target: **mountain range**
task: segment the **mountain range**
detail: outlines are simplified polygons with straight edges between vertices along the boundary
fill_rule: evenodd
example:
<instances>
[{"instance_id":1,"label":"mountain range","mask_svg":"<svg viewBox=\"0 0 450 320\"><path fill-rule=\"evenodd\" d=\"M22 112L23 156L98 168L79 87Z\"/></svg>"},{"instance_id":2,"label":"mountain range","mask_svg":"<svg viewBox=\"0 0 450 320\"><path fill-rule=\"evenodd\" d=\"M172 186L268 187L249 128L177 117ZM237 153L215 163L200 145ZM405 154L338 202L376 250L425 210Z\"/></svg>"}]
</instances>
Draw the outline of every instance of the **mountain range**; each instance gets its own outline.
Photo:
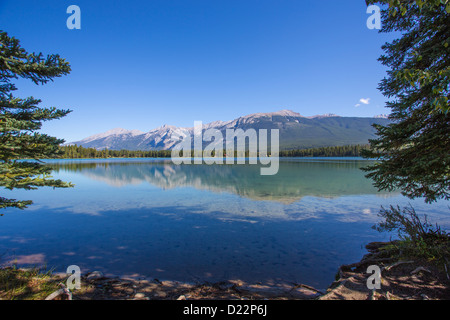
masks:
<instances>
[{"instance_id":1,"label":"mountain range","mask_svg":"<svg viewBox=\"0 0 450 320\"><path fill-rule=\"evenodd\" d=\"M329 114L306 117L290 110L282 110L277 112L267 113L258 113L240 117L230 121L217 121L202 125L204 131L210 128L220 130L225 138L225 129L268 129L280 129L280 149L297 149L317 147L336 146L360 144L367 144L369 139L375 138L375 130L371 124L387 125L390 121L383 115L370 118L356 117L341 117L333 114ZM94 135L81 140L69 143L66 145L78 145L88 148L116 150L170 150L179 142L178 137L193 136L194 128L187 128L165 125L158 128L145 132L137 130L128 130L120 128L113 129L106 132Z\"/></svg>"}]
</instances>

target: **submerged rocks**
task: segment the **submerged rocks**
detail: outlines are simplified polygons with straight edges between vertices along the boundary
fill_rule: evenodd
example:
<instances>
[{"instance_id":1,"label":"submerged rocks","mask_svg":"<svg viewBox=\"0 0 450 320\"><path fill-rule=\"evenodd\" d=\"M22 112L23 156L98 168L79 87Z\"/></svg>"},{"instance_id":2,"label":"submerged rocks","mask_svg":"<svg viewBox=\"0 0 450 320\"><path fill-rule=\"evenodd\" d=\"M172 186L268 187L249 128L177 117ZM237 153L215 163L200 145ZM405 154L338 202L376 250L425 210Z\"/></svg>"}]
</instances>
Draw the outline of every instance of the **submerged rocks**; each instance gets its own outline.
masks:
<instances>
[{"instance_id":1,"label":"submerged rocks","mask_svg":"<svg viewBox=\"0 0 450 320\"><path fill-rule=\"evenodd\" d=\"M86 279L89 280L96 280L104 278L104 274L100 271L94 271L92 272L88 274L87 273Z\"/></svg>"},{"instance_id":2,"label":"submerged rocks","mask_svg":"<svg viewBox=\"0 0 450 320\"><path fill-rule=\"evenodd\" d=\"M237 280L224 281L215 283L191 283L172 281L161 281L157 279L149 280L126 279L120 278L107 278L100 272L93 272L82 278L82 290L75 290L74 295L75 299L90 300L162 300L198 300L202 299L215 300L248 300L246 299L254 300L258 299L263 300L308 300L315 299L322 294L316 289L303 285L284 283L263 283L252 284Z\"/></svg>"}]
</instances>

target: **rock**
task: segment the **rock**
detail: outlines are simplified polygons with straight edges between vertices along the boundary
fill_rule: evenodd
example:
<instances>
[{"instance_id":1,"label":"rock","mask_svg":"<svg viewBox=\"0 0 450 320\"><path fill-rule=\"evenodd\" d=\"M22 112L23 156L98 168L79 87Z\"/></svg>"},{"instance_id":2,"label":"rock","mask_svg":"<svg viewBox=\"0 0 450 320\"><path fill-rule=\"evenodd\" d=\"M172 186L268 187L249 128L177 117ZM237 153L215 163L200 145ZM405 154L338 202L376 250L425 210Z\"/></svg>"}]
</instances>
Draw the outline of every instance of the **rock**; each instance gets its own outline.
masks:
<instances>
[{"instance_id":1,"label":"rock","mask_svg":"<svg viewBox=\"0 0 450 320\"><path fill-rule=\"evenodd\" d=\"M156 297L161 298L165 298L167 295L167 293L163 291L156 291L155 294Z\"/></svg>"},{"instance_id":2,"label":"rock","mask_svg":"<svg viewBox=\"0 0 450 320\"><path fill-rule=\"evenodd\" d=\"M134 296L135 299L145 299L146 297L144 293L136 293Z\"/></svg>"},{"instance_id":3,"label":"rock","mask_svg":"<svg viewBox=\"0 0 450 320\"><path fill-rule=\"evenodd\" d=\"M186 299L185 295L181 295L176 299L179 300L186 300Z\"/></svg>"},{"instance_id":4,"label":"rock","mask_svg":"<svg viewBox=\"0 0 450 320\"><path fill-rule=\"evenodd\" d=\"M213 285L215 287L220 290L226 291L227 290L231 289L236 286L235 284L230 282L224 281L223 282L219 282Z\"/></svg>"},{"instance_id":5,"label":"rock","mask_svg":"<svg viewBox=\"0 0 450 320\"><path fill-rule=\"evenodd\" d=\"M300 299L305 300L314 299L322 295L323 293L315 289L311 288L307 286L298 286L289 291L290 296L295 299Z\"/></svg>"},{"instance_id":6,"label":"rock","mask_svg":"<svg viewBox=\"0 0 450 320\"><path fill-rule=\"evenodd\" d=\"M104 278L104 276L102 272L98 271L94 271L90 273L87 277L88 280L96 280Z\"/></svg>"}]
</instances>

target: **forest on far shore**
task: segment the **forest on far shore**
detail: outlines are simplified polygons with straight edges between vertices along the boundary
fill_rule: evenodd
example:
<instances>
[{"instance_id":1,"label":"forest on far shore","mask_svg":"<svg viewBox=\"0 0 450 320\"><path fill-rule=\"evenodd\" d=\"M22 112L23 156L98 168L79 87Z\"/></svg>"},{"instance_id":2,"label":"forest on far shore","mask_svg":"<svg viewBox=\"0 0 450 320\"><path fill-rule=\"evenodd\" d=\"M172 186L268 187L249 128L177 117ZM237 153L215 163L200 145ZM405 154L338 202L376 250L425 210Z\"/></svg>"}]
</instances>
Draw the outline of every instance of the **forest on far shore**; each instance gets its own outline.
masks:
<instances>
[{"instance_id":1,"label":"forest on far shore","mask_svg":"<svg viewBox=\"0 0 450 320\"><path fill-rule=\"evenodd\" d=\"M65 159L98 158L170 158L172 151L170 150L149 151L131 150L107 150L109 149L98 150L94 148L87 148L76 145L72 145L68 146L60 146L60 154L54 158ZM280 157L360 157L362 150L368 149L369 145L348 145L346 146L337 146L313 148L293 150L282 150L278 153ZM235 151L235 156L237 156L237 151ZM248 150L245 155L248 156Z\"/></svg>"}]
</instances>

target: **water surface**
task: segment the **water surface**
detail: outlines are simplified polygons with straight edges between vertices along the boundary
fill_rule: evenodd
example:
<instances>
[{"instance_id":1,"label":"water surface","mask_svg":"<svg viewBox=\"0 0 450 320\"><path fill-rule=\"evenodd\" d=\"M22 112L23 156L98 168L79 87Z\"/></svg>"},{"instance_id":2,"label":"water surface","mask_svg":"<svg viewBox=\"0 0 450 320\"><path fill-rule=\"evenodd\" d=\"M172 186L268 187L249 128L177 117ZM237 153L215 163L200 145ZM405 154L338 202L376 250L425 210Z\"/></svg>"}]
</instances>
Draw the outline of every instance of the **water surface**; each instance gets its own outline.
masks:
<instances>
[{"instance_id":1,"label":"water surface","mask_svg":"<svg viewBox=\"0 0 450 320\"><path fill-rule=\"evenodd\" d=\"M74 183L76 188L62 189L41 188L35 191L4 191L2 196L33 200L34 204L24 211L13 209L3 210L4 216L0 218L0 263L15 262L20 265L46 265L62 272L70 265L79 265L83 273L99 269L108 275L123 275L185 281L213 281L236 279L252 282L297 282L325 289L332 281L340 264L357 262L365 253L364 245L372 241L389 240L389 236L372 231L371 226L379 220L377 216L380 206L412 204L418 213L427 213L431 221L450 227L448 203L442 202L428 206L421 199L412 201L395 192L378 192L360 169L369 163L356 159L281 159L279 173L274 176L261 176L259 165L173 165L169 160L151 159L75 160L47 160L55 169L53 177Z\"/></svg>"}]
</instances>

